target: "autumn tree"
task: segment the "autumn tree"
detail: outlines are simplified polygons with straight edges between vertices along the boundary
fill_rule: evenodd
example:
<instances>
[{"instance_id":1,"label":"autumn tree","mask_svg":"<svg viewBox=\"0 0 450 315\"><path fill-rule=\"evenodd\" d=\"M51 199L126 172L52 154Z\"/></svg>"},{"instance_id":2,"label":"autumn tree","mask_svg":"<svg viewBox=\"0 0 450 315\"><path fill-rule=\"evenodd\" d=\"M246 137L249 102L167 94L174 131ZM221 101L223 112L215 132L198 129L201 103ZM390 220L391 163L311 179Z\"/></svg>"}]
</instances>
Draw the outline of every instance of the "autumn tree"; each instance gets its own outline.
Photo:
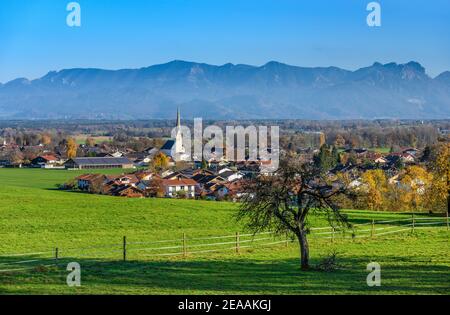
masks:
<instances>
[{"instance_id":1,"label":"autumn tree","mask_svg":"<svg viewBox=\"0 0 450 315\"><path fill-rule=\"evenodd\" d=\"M94 147L96 143L95 139L92 137L87 137L85 142L86 146L90 147Z\"/></svg>"},{"instance_id":2,"label":"autumn tree","mask_svg":"<svg viewBox=\"0 0 450 315\"><path fill-rule=\"evenodd\" d=\"M381 210L383 206L385 198L385 195L388 190L388 186L387 179L385 174L382 170L376 169L378 170L369 170L363 173L361 177L361 183L362 199L365 204L369 209L374 210Z\"/></svg>"},{"instance_id":3,"label":"autumn tree","mask_svg":"<svg viewBox=\"0 0 450 315\"><path fill-rule=\"evenodd\" d=\"M278 171L268 176L260 176L246 183L243 188L244 194L241 200L241 204L237 214L238 221L244 221L247 228L255 233L269 229L278 235L288 235L298 240L300 252L300 266L304 270L309 269L309 247L307 237L309 230L308 218L311 213L323 213L328 218L330 225L346 227L350 226L345 215L340 210L333 200L337 196L346 192L345 186L338 184L330 185L320 170L310 163L300 163L296 158L289 157L281 159Z\"/></svg>"},{"instance_id":4,"label":"autumn tree","mask_svg":"<svg viewBox=\"0 0 450 315\"><path fill-rule=\"evenodd\" d=\"M431 187L432 194L431 195L430 204L436 208L444 208L450 214L450 142L442 142L437 145L430 167L431 171L433 175L433 179Z\"/></svg>"},{"instance_id":5,"label":"autumn tree","mask_svg":"<svg viewBox=\"0 0 450 315\"><path fill-rule=\"evenodd\" d=\"M23 163L24 156L22 152L18 150L12 150L14 151L10 151L7 155L8 159L12 164L17 165Z\"/></svg>"},{"instance_id":6,"label":"autumn tree","mask_svg":"<svg viewBox=\"0 0 450 315\"><path fill-rule=\"evenodd\" d=\"M67 138L66 148L67 146L66 152L68 159L76 157L77 153L77 148L78 146L76 142L73 138L69 138L68 140Z\"/></svg>"},{"instance_id":7,"label":"autumn tree","mask_svg":"<svg viewBox=\"0 0 450 315\"><path fill-rule=\"evenodd\" d=\"M169 159L164 153L160 152L159 152L153 157L151 165L154 171L159 172L163 171L167 169L169 164Z\"/></svg>"},{"instance_id":8,"label":"autumn tree","mask_svg":"<svg viewBox=\"0 0 450 315\"><path fill-rule=\"evenodd\" d=\"M354 137L351 138L350 144L351 148L357 148L359 145L359 140L358 138L354 136Z\"/></svg>"},{"instance_id":9,"label":"autumn tree","mask_svg":"<svg viewBox=\"0 0 450 315\"><path fill-rule=\"evenodd\" d=\"M165 196L165 193L164 188L162 184L162 180L160 177L156 176L154 176L151 181L148 190L148 196L150 197L154 197L161 198Z\"/></svg>"},{"instance_id":10,"label":"autumn tree","mask_svg":"<svg viewBox=\"0 0 450 315\"><path fill-rule=\"evenodd\" d=\"M401 202L408 208L414 210L419 210L423 209L427 207L427 203L428 197L431 192L431 186L433 179L433 175L424 168L418 165L414 165L406 168L403 175L401 177L400 182L402 189L402 193L400 197Z\"/></svg>"},{"instance_id":11,"label":"autumn tree","mask_svg":"<svg viewBox=\"0 0 450 315\"><path fill-rule=\"evenodd\" d=\"M336 147L340 148L344 147L346 143L345 140L341 134L338 134L336 137L334 144Z\"/></svg>"},{"instance_id":12,"label":"autumn tree","mask_svg":"<svg viewBox=\"0 0 450 315\"><path fill-rule=\"evenodd\" d=\"M51 144L52 140L50 135L48 134L42 134L41 137L41 141L43 145L47 145L46 146Z\"/></svg>"},{"instance_id":13,"label":"autumn tree","mask_svg":"<svg viewBox=\"0 0 450 315\"><path fill-rule=\"evenodd\" d=\"M319 137L319 145L321 148L324 144L325 146L326 140L326 138L324 133L322 132L320 132Z\"/></svg>"}]
</instances>

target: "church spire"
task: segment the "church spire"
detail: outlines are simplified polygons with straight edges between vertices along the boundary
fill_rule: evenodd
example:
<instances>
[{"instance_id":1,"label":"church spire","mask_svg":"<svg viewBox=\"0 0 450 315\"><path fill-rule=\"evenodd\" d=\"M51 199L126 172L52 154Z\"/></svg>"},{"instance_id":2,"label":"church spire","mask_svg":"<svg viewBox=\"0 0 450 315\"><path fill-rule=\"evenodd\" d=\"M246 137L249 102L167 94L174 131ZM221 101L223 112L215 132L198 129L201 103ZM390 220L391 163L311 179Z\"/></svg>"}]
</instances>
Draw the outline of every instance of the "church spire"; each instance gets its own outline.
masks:
<instances>
[{"instance_id":1,"label":"church spire","mask_svg":"<svg viewBox=\"0 0 450 315\"><path fill-rule=\"evenodd\" d=\"M181 126L180 110L178 106L177 108L177 127L180 128Z\"/></svg>"}]
</instances>

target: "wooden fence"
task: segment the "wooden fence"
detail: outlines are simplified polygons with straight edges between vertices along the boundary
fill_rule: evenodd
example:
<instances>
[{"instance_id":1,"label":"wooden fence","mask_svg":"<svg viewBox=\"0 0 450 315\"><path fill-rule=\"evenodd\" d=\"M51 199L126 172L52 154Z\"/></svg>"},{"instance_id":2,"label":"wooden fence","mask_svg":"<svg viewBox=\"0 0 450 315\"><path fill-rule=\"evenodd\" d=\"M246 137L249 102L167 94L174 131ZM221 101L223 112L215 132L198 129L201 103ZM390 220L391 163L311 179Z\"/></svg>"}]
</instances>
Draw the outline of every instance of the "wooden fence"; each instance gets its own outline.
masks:
<instances>
[{"instance_id":1,"label":"wooden fence","mask_svg":"<svg viewBox=\"0 0 450 315\"><path fill-rule=\"evenodd\" d=\"M184 233L178 238L169 240L133 241L124 236L121 243L113 244L105 244L82 248L62 248L56 247L52 250L41 252L4 254L0 255L0 273L20 271L45 266L57 266L61 259L75 261L79 259L109 259L126 261L139 259L177 256L187 258L193 255L222 252L234 252L238 255L244 249L278 245L288 246L293 240L283 236L276 235L271 232L265 232L254 234L237 232L233 234L221 236L189 237ZM449 217L417 217L413 215L410 218L377 221L373 220L359 224L354 224L351 229L340 229L332 227L318 227L310 228L309 235L310 239L321 239L333 242L340 240L366 238L373 239L395 233L410 232L414 233L417 229L435 227L443 227L449 230Z\"/></svg>"}]
</instances>

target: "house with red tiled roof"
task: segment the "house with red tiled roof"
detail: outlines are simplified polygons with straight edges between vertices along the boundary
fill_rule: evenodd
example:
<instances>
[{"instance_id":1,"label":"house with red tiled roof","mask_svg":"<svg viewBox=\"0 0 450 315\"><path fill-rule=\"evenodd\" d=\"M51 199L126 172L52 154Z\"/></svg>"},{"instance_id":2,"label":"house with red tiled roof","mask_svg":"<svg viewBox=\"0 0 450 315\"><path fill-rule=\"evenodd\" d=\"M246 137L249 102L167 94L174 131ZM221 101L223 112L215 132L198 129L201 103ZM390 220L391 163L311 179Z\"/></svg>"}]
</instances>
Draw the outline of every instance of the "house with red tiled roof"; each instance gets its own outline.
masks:
<instances>
[{"instance_id":1,"label":"house with red tiled roof","mask_svg":"<svg viewBox=\"0 0 450 315\"><path fill-rule=\"evenodd\" d=\"M161 185L165 193L165 197L176 197L181 194L185 194L187 198L195 198L195 190L197 185L198 185L196 181L192 179L184 178L178 178L176 179L164 179L161 181Z\"/></svg>"},{"instance_id":2,"label":"house with red tiled roof","mask_svg":"<svg viewBox=\"0 0 450 315\"><path fill-rule=\"evenodd\" d=\"M108 193L114 196L124 197L131 198L141 198L145 197L145 192L139 188L132 185L128 185L126 184L124 185L120 185L114 186L110 189L109 189Z\"/></svg>"},{"instance_id":3,"label":"house with red tiled roof","mask_svg":"<svg viewBox=\"0 0 450 315\"><path fill-rule=\"evenodd\" d=\"M234 200L238 199L239 198L244 194L244 189L245 181L244 179L240 179L232 182L226 183L218 187L216 191L215 192L216 197L221 198L229 197L230 198Z\"/></svg>"},{"instance_id":4,"label":"house with red tiled roof","mask_svg":"<svg viewBox=\"0 0 450 315\"><path fill-rule=\"evenodd\" d=\"M97 183L101 185L104 183L109 181L109 180L107 176L102 174L84 174L75 178L76 182L77 180L77 185L78 189L88 191Z\"/></svg>"}]
</instances>

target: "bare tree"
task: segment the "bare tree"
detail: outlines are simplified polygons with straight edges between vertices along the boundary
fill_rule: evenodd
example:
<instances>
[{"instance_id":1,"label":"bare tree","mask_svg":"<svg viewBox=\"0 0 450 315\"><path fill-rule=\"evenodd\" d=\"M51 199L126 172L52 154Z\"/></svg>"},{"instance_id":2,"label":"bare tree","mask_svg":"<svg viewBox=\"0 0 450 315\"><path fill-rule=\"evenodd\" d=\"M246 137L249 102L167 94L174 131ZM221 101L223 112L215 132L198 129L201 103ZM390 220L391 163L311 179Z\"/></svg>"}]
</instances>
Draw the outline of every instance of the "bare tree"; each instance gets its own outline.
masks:
<instances>
[{"instance_id":1,"label":"bare tree","mask_svg":"<svg viewBox=\"0 0 450 315\"><path fill-rule=\"evenodd\" d=\"M309 232L308 223L308 216L312 213L323 213L327 217L329 224L335 227L350 228L347 218L332 200L340 194L349 194L342 183L330 183L319 169L309 163L301 163L292 157L282 158L278 171L270 176L261 176L245 184L245 193L241 201L241 205L237 214L237 220L245 222L247 228L255 233L270 230L279 235L287 234L298 239L300 250L300 257L301 269L305 270L309 269L309 247L307 237Z\"/></svg>"}]
</instances>

